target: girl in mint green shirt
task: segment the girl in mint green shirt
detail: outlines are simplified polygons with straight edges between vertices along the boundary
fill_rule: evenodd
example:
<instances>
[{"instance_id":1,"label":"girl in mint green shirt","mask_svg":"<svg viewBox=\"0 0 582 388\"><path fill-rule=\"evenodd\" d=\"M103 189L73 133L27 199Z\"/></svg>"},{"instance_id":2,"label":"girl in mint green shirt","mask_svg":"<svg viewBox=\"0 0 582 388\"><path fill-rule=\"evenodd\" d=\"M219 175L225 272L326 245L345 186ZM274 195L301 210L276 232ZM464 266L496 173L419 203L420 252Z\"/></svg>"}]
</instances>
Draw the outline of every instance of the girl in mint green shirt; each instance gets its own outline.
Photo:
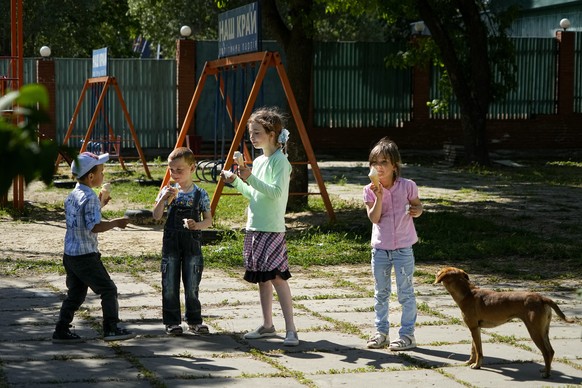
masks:
<instances>
[{"instance_id":1,"label":"girl in mint green shirt","mask_svg":"<svg viewBox=\"0 0 582 388\"><path fill-rule=\"evenodd\" d=\"M263 316L263 324L253 331L245 334L244 339L254 339L277 336L272 317L272 295L274 286L278 296L286 324L286 336L283 344L287 346L297 346L299 342L293 318L292 295L287 281L291 276L289 270L285 234L285 213L288 197L291 166L282 149L287 141L288 132L284 127L284 115L276 108L260 108L253 113L247 123L251 142L254 148L263 150L263 154L253 161L252 171L245 165L238 166L237 176L224 170L221 174L225 181L232 184L249 202L243 253L245 269L244 279L250 282L259 284L260 299Z\"/></svg>"}]
</instances>

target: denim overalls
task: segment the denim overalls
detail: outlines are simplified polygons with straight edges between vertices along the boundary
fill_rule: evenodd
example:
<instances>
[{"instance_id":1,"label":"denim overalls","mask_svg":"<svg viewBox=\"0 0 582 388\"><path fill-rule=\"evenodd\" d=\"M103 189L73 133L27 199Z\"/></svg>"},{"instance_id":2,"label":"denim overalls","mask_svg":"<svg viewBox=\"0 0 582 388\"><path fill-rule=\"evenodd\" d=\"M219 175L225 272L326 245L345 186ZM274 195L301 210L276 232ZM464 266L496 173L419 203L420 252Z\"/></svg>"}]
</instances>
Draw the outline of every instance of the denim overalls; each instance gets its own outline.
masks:
<instances>
[{"instance_id":1,"label":"denim overalls","mask_svg":"<svg viewBox=\"0 0 582 388\"><path fill-rule=\"evenodd\" d=\"M181 321L180 300L180 277L183 280L185 297L185 320L190 325L202 324L201 304L198 298L199 288L203 270L203 258L201 250L200 231L192 231L184 228L183 218L194 219L196 223L200 221L200 189L195 186L193 191L188 193L179 193L168 209L168 214L164 229L161 266L162 280L163 324L168 325L179 325Z\"/></svg>"}]
</instances>

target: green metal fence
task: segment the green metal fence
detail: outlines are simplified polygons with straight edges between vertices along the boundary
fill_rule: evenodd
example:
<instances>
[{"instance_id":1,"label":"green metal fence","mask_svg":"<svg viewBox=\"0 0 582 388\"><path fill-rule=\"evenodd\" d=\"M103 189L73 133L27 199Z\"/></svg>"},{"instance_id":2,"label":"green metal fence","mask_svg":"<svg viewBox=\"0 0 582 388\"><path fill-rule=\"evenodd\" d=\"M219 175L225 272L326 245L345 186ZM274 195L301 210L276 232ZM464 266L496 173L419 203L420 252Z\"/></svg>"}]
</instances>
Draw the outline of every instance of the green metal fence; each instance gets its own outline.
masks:
<instances>
[{"instance_id":1,"label":"green metal fence","mask_svg":"<svg viewBox=\"0 0 582 388\"><path fill-rule=\"evenodd\" d=\"M372 43L331 42L316 44L314 59L313 115L315 127L352 128L397 126L411 118L411 71L385 68L385 58L399 49L398 45L387 43ZM170 148L174 146L178 129L176 114L176 65L174 60L111 59L109 74L116 77L143 148ZM552 38L515 38L518 87L503 100L491 104L489 118L504 119L524 119L536 114L554 114L556 110L556 40ZM86 79L90 77L91 65L90 59L63 59L55 58L56 82L56 112L57 140L62 142ZM196 131L206 141L229 141L232 137L232 130L218 126L216 87L213 79L209 78L196 113ZM285 105L285 96L275 70L268 72L256 105ZM124 140L124 146L131 146L131 136L116 97L111 89L108 98L108 118L115 130ZM582 113L582 33L577 33L575 52L575 70L574 111ZM95 96L85 95L85 101L75 127L72 145L77 146L86 132L96 100ZM206 61L217 59L217 42L197 42L197 80ZM24 77L27 84L36 80L36 59L25 59ZM430 99L438 96L438 71L434 69L431 75ZM449 112L434 118L459 118L458 107L453 99ZM266 42L262 49L282 52L275 42ZM245 90L241 89L237 92L237 103L245 101ZM6 64L0 60L0 75L6 73Z\"/></svg>"},{"instance_id":2,"label":"green metal fence","mask_svg":"<svg viewBox=\"0 0 582 388\"><path fill-rule=\"evenodd\" d=\"M174 60L150 60L110 59L108 74L116 79L141 145L150 148L169 147L171 139L175 139L176 125L176 68ZM91 75L91 59L55 59L57 140L62 142L80 98L84 83ZM104 137L107 131L106 120L110 123L115 134L121 136L124 147L133 147L133 140L119 101L114 89L110 86L105 101L105 117L99 117L93 130L96 137ZM96 85L90 87L83 97L81 108L74 127L69 145L74 147L79 146L88 128L100 94L100 88Z\"/></svg>"},{"instance_id":3,"label":"green metal fence","mask_svg":"<svg viewBox=\"0 0 582 388\"><path fill-rule=\"evenodd\" d=\"M316 44L314 60L314 126L319 127L346 127L350 128L398 126L402 122L410 119L411 107L411 71L387 69L384 62L386 57L397 52L401 47L390 43L369 43L331 42Z\"/></svg>"},{"instance_id":4,"label":"green metal fence","mask_svg":"<svg viewBox=\"0 0 582 388\"><path fill-rule=\"evenodd\" d=\"M556 110L556 76L557 72L556 65L557 51L556 40L552 38L513 38L516 55L515 62L517 66L516 75L517 87L508 93L506 98L495 101L489 106L488 119L526 119L539 114L554 114ZM440 98L438 83L440 76L440 70L433 67L431 77L430 99ZM460 112L454 97L449 103L449 112L432 116L436 118L460 118Z\"/></svg>"}]
</instances>

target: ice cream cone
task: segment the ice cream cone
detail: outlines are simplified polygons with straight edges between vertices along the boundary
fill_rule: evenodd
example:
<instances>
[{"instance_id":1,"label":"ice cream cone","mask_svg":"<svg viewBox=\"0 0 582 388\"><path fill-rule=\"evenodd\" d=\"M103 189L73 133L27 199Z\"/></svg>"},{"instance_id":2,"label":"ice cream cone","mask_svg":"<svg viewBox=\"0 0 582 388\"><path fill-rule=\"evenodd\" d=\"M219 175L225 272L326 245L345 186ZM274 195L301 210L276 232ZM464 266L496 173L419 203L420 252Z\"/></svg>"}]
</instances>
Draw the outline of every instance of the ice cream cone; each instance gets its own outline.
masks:
<instances>
[{"instance_id":1,"label":"ice cream cone","mask_svg":"<svg viewBox=\"0 0 582 388\"><path fill-rule=\"evenodd\" d=\"M167 204L170 205L172 203L176 196L177 191L176 193L172 194L167 200ZM169 189L169 186L173 186L175 183L175 181L170 181L167 188L165 189Z\"/></svg>"},{"instance_id":2,"label":"ice cream cone","mask_svg":"<svg viewBox=\"0 0 582 388\"><path fill-rule=\"evenodd\" d=\"M235 151L234 156L234 161L237 165L242 166L244 166L245 162L244 163L244 158L242 153L238 151Z\"/></svg>"},{"instance_id":3,"label":"ice cream cone","mask_svg":"<svg viewBox=\"0 0 582 388\"><path fill-rule=\"evenodd\" d=\"M101 194L101 202L104 203L109 199L111 191L111 185L110 183L107 183L103 184L100 192Z\"/></svg>"},{"instance_id":4,"label":"ice cream cone","mask_svg":"<svg viewBox=\"0 0 582 388\"><path fill-rule=\"evenodd\" d=\"M369 178L374 186L379 187L380 183L377 170L372 166L371 168L370 166L370 171L368 175Z\"/></svg>"}]
</instances>

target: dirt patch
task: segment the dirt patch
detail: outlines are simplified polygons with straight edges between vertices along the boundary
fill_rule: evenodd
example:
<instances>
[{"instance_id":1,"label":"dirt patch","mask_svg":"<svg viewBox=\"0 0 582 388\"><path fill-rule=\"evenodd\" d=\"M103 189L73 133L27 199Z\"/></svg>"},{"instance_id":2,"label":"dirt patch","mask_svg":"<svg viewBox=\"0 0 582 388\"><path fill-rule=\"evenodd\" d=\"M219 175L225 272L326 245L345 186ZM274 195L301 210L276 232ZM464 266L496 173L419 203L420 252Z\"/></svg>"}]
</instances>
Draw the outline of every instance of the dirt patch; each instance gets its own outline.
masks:
<instances>
[{"instance_id":1,"label":"dirt patch","mask_svg":"<svg viewBox=\"0 0 582 388\"><path fill-rule=\"evenodd\" d=\"M416 181L427 212L453 207L470 215L488 215L488 219L504 225L509 225L529 230L535 235L558 235L579 228L579 215L582 211L580 200L582 192L581 188L501 181L494 177L478 176L437 165L426 167L408 165L403 168L403 175ZM61 258L65 231L62 203L64 199L61 194L45 190L42 183L36 182L26 187L25 200L33 207L39 203L48 204L58 210L45 214L37 214L27 219L15 220L7 218L0 219L1 256L13 258ZM362 201L362 186L368 183L366 161L356 162L320 162L319 164L329 195L355 202L361 206L362 212L357 214L337 212L339 221L351 224L356 228L369 227ZM161 251L162 225L131 225L124 230L113 230L99 236L101 252L109 256L156 254ZM327 212L289 214L287 219L290 228L299 228L306 225L324 224L329 221ZM112 210L132 208L130 204L113 200L107 207ZM317 185L312 181L309 191L318 192ZM231 225L238 229L244 225Z\"/></svg>"}]
</instances>

